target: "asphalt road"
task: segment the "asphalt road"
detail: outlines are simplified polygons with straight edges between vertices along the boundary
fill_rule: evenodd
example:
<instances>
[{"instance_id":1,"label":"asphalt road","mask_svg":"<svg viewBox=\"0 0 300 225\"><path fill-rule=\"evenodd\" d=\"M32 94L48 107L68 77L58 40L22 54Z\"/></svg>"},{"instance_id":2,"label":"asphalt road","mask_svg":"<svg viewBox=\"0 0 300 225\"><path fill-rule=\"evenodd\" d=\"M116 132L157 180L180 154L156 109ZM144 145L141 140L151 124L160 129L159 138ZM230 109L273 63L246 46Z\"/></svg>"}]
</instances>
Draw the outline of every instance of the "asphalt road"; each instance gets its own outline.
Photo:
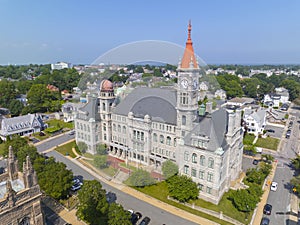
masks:
<instances>
[{"instance_id":1,"label":"asphalt road","mask_svg":"<svg viewBox=\"0 0 300 225\"><path fill-rule=\"evenodd\" d=\"M290 160L296 157L299 150L299 123L296 121L299 120L300 113L299 109L291 108L290 111L290 117L285 128L283 132L282 139L283 142L280 151L274 155L278 162L276 172L273 180L278 183L278 188L276 192L271 191L268 198L267 202L273 206L272 213L269 217L270 217L271 224L278 225L286 225L290 224L288 219L290 211L290 199L292 194L292 186L290 182L294 174L294 170L290 166ZM292 130L292 134L288 140L285 136L288 124L291 119L293 121L293 125L291 129Z\"/></svg>"},{"instance_id":2,"label":"asphalt road","mask_svg":"<svg viewBox=\"0 0 300 225\"><path fill-rule=\"evenodd\" d=\"M38 152L40 153L56 146L66 142L70 140L75 138L75 135L70 135L67 133L62 134L64 135L58 135L57 137L53 137L42 142L35 144L36 147Z\"/></svg>"},{"instance_id":3,"label":"asphalt road","mask_svg":"<svg viewBox=\"0 0 300 225\"><path fill-rule=\"evenodd\" d=\"M126 194L110 186L105 183L101 182L103 188L116 194L117 198L117 202L121 204L125 209L131 209L142 213L143 217L147 216L151 218L150 225L159 225L163 224L170 225L196 225L193 223L175 215L171 214L164 210L155 207L147 203L136 198ZM58 161L65 163L67 166L67 168L72 170L75 176L82 176L86 180L90 180L97 179L71 161L55 151L51 151L46 154L48 156L53 156ZM41 146L40 149L46 148Z\"/></svg>"}]
</instances>

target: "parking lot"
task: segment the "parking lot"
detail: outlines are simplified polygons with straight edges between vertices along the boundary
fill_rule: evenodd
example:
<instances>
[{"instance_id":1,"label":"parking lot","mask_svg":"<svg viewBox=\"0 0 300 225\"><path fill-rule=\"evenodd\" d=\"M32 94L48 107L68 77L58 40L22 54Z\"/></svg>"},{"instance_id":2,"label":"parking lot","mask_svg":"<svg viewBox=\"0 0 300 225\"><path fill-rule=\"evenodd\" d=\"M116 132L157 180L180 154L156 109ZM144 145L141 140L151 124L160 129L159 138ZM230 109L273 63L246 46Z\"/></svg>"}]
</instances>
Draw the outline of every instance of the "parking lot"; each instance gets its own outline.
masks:
<instances>
[{"instance_id":1,"label":"parking lot","mask_svg":"<svg viewBox=\"0 0 300 225\"><path fill-rule=\"evenodd\" d=\"M266 125L265 131L266 130L271 130L275 132L266 132L266 135L270 135L268 136L276 138L281 138L283 133L284 129L283 127L274 126L270 125Z\"/></svg>"}]
</instances>

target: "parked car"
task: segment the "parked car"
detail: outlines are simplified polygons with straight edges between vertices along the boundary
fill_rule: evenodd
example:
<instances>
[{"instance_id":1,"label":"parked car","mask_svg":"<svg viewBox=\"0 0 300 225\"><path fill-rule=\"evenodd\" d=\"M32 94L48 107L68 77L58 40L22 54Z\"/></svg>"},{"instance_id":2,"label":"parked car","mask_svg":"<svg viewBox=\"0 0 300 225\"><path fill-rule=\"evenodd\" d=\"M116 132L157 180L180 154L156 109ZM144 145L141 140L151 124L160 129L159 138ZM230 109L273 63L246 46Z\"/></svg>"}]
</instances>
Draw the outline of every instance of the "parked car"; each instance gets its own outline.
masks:
<instances>
[{"instance_id":1,"label":"parked car","mask_svg":"<svg viewBox=\"0 0 300 225\"><path fill-rule=\"evenodd\" d=\"M268 204L267 204L264 206L263 213L267 215L271 215L272 207L272 205Z\"/></svg>"},{"instance_id":2,"label":"parked car","mask_svg":"<svg viewBox=\"0 0 300 225\"><path fill-rule=\"evenodd\" d=\"M73 130L69 132L68 135L71 136L75 134L75 130Z\"/></svg>"},{"instance_id":3,"label":"parked car","mask_svg":"<svg viewBox=\"0 0 300 225\"><path fill-rule=\"evenodd\" d=\"M273 181L271 184L270 190L272 191L276 191L278 187L278 183Z\"/></svg>"},{"instance_id":4,"label":"parked car","mask_svg":"<svg viewBox=\"0 0 300 225\"><path fill-rule=\"evenodd\" d=\"M270 221L270 219L266 217L263 217L261 221L260 225L269 225Z\"/></svg>"},{"instance_id":5,"label":"parked car","mask_svg":"<svg viewBox=\"0 0 300 225\"><path fill-rule=\"evenodd\" d=\"M140 223L139 225L148 225L150 221L150 218L149 217L145 217Z\"/></svg>"},{"instance_id":6,"label":"parked car","mask_svg":"<svg viewBox=\"0 0 300 225\"><path fill-rule=\"evenodd\" d=\"M260 160L254 159L253 161L253 165L258 165L259 161Z\"/></svg>"},{"instance_id":7,"label":"parked car","mask_svg":"<svg viewBox=\"0 0 300 225\"><path fill-rule=\"evenodd\" d=\"M249 150L245 150L242 152L246 155L253 156L255 156L255 153L253 151Z\"/></svg>"},{"instance_id":8,"label":"parked car","mask_svg":"<svg viewBox=\"0 0 300 225\"><path fill-rule=\"evenodd\" d=\"M287 129L286 138L290 138L291 134L291 130L289 129L288 131Z\"/></svg>"},{"instance_id":9,"label":"parked car","mask_svg":"<svg viewBox=\"0 0 300 225\"><path fill-rule=\"evenodd\" d=\"M134 212L136 213L132 213L131 216L131 223L134 225L136 224L138 220L142 218L142 214L139 212Z\"/></svg>"},{"instance_id":10,"label":"parked car","mask_svg":"<svg viewBox=\"0 0 300 225\"><path fill-rule=\"evenodd\" d=\"M271 129L267 129L266 131L270 133L275 133L275 130Z\"/></svg>"},{"instance_id":11,"label":"parked car","mask_svg":"<svg viewBox=\"0 0 300 225\"><path fill-rule=\"evenodd\" d=\"M71 188L71 191L76 191L80 189L83 184L78 178L74 178L73 180L73 184Z\"/></svg>"}]
</instances>

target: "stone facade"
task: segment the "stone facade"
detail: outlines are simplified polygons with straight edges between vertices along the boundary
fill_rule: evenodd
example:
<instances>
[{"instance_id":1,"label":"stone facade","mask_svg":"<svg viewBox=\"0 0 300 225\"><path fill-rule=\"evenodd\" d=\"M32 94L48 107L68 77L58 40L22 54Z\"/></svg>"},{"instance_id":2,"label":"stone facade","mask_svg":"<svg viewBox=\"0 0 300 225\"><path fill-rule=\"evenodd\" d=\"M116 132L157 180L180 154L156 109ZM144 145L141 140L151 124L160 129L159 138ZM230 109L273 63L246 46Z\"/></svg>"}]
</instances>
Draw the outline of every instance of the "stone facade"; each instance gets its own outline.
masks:
<instances>
[{"instance_id":1,"label":"stone facade","mask_svg":"<svg viewBox=\"0 0 300 225\"><path fill-rule=\"evenodd\" d=\"M7 172L0 175L0 188L1 192L0 205L0 216L1 220L0 224L11 225L44 225L44 219L41 206L41 193L37 180L36 175L32 167L32 166L28 156L23 165L23 173L18 171L18 162L14 157L12 149L10 147L7 168Z\"/></svg>"},{"instance_id":2,"label":"stone facade","mask_svg":"<svg viewBox=\"0 0 300 225\"><path fill-rule=\"evenodd\" d=\"M178 82L173 89L159 88L136 88L123 99L118 99L114 94L112 83L107 80L101 82L99 95L89 99L87 105L78 111L75 120L76 142L83 141L88 145L88 152L95 154L97 144L106 144L110 154L129 163L133 162L137 165L150 169L161 171L162 162L170 160L178 165L180 173L191 177L200 187L199 197L217 204L220 200L225 191L229 189L231 181L237 179L241 171L243 144L243 130L241 126L241 110L237 107L225 108L212 112L212 105L207 104L205 109L198 106L200 69L195 57L190 34L192 28L189 24L189 32L184 55L178 66Z\"/></svg>"}]
</instances>

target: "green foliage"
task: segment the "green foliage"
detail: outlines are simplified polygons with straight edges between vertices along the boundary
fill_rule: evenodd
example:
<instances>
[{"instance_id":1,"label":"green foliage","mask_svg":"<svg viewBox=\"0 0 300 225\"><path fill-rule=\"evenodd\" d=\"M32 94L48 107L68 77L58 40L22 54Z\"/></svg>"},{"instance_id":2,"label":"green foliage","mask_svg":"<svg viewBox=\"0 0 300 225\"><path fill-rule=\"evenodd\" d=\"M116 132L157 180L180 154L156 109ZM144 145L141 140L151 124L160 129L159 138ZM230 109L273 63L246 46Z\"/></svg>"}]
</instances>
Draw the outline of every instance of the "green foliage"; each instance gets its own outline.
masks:
<instances>
[{"instance_id":1,"label":"green foliage","mask_svg":"<svg viewBox=\"0 0 300 225\"><path fill-rule=\"evenodd\" d=\"M132 186L138 187L142 187L154 184L155 182L155 181L150 175L150 173L144 170L140 169L139 169L135 171L129 176L128 183Z\"/></svg>"},{"instance_id":2,"label":"green foliage","mask_svg":"<svg viewBox=\"0 0 300 225\"><path fill-rule=\"evenodd\" d=\"M294 100L298 98L299 96L300 98L300 84L298 80L298 82L289 78L290 79L286 79L281 82L281 86L285 87L289 92L289 100L293 101Z\"/></svg>"},{"instance_id":3,"label":"green foliage","mask_svg":"<svg viewBox=\"0 0 300 225\"><path fill-rule=\"evenodd\" d=\"M270 174L272 167L272 165L264 162L263 162L261 163L260 163L259 167L259 171L263 173L265 177L265 178Z\"/></svg>"},{"instance_id":4,"label":"green foliage","mask_svg":"<svg viewBox=\"0 0 300 225\"><path fill-rule=\"evenodd\" d=\"M193 182L192 179L186 176L182 175L178 175L172 177L167 180L168 185L169 195L174 198L181 202L186 202L192 199L197 199L199 192L199 190L196 183Z\"/></svg>"},{"instance_id":5,"label":"green foliage","mask_svg":"<svg viewBox=\"0 0 300 225\"><path fill-rule=\"evenodd\" d=\"M5 108L9 108L10 104L10 102L16 98L17 96L17 94L15 88L14 83L10 81L8 81L4 79L0 81L0 106Z\"/></svg>"},{"instance_id":6,"label":"green foliage","mask_svg":"<svg viewBox=\"0 0 300 225\"><path fill-rule=\"evenodd\" d=\"M39 112L50 112L59 111L61 107L61 105L60 101L61 97L60 92L51 91L47 89L46 85L40 84L34 84L30 89L27 94L28 104L24 109L26 112L28 111L32 113Z\"/></svg>"},{"instance_id":7,"label":"green foliage","mask_svg":"<svg viewBox=\"0 0 300 225\"><path fill-rule=\"evenodd\" d=\"M121 205L116 203L113 203L109 205L108 214L108 225L118 225L122 224L123 225L132 225L131 221L131 217L130 212L124 210L124 209Z\"/></svg>"},{"instance_id":8,"label":"green foliage","mask_svg":"<svg viewBox=\"0 0 300 225\"><path fill-rule=\"evenodd\" d=\"M165 160L167 161L163 162L162 167L163 177L164 175L165 179L168 179L173 176L178 174L178 167L175 163L170 160Z\"/></svg>"},{"instance_id":9,"label":"green foliage","mask_svg":"<svg viewBox=\"0 0 300 225\"><path fill-rule=\"evenodd\" d=\"M12 116L19 116L21 113L24 107L24 105L18 100L15 99L11 100L11 101L8 107L10 111Z\"/></svg>"},{"instance_id":10,"label":"green foliage","mask_svg":"<svg viewBox=\"0 0 300 225\"><path fill-rule=\"evenodd\" d=\"M255 136L251 134L245 134L244 138L243 139L243 144L246 145L252 145L253 142L255 138Z\"/></svg>"},{"instance_id":11,"label":"green foliage","mask_svg":"<svg viewBox=\"0 0 300 225\"><path fill-rule=\"evenodd\" d=\"M96 149L97 154L102 155L106 155L107 153L106 149L107 149L106 145L104 144L97 144Z\"/></svg>"},{"instance_id":12,"label":"green foliage","mask_svg":"<svg viewBox=\"0 0 300 225\"><path fill-rule=\"evenodd\" d=\"M45 193L56 199L62 199L66 198L72 185L73 173L69 170L67 169L65 164L61 162L56 162L54 158L44 159L46 158L40 157L34 162L34 168L37 173L38 177L38 181L41 188Z\"/></svg>"},{"instance_id":13,"label":"green foliage","mask_svg":"<svg viewBox=\"0 0 300 225\"><path fill-rule=\"evenodd\" d=\"M249 212L255 209L256 207L257 202L258 204L259 199L258 197L250 193L249 193L248 189L241 189L234 192L231 192L231 194L229 197L229 198L237 209L240 211L247 212Z\"/></svg>"},{"instance_id":14,"label":"green foliage","mask_svg":"<svg viewBox=\"0 0 300 225\"><path fill-rule=\"evenodd\" d=\"M86 152L88 147L86 143L82 142L78 142L77 144L78 148L79 151L83 154Z\"/></svg>"},{"instance_id":15,"label":"green foliage","mask_svg":"<svg viewBox=\"0 0 300 225\"><path fill-rule=\"evenodd\" d=\"M300 170L300 158L299 154L296 158L292 159L292 163L293 167L297 170Z\"/></svg>"},{"instance_id":16,"label":"green foliage","mask_svg":"<svg viewBox=\"0 0 300 225\"><path fill-rule=\"evenodd\" d=\"M88 180L84 182L84 183L80 190L78 192L78 197L80 204L79 202L78 209L76 215L81 219L87 222L92 225L107 224L107 215L109 207L109 206L106 200L106 192L102 187L101 183L95 180L90 181Z\"/></svg>"},{"instance_id":17,"label":"green foliage","mask_svg":"<svg viewBox=\"0 0 300 225\"><path fill-rule=\"evenodd\" d=\"M247 177L246 178L246 179L248 182L253 183L260 185L261 185L265 178L265 175L261 172L260 171L255 169L256 168L252 168L250 169L246 172Z\"/></svg>"},{"instance_id":18,"label":"green foliage","mask_svg":"<svg viewBox=\"0 0 300 225\"><path fill-rule=\"evenodd\" d=\"M101 169L103 169L107 167L107 155L97 155L94 157L94 161L93 162L95 166Z\"/></svg>"},{"instance_id":19,"label":"green foliage","mask_svg":"<svg viewBox=\"0 0 300 225\"><path fill-rule=\"evenodd\" d=\"M153 72L153 76L158 77L162 77L163 76L160 69L159 68L155 68Z\"/></svg>"}]
</instances>

